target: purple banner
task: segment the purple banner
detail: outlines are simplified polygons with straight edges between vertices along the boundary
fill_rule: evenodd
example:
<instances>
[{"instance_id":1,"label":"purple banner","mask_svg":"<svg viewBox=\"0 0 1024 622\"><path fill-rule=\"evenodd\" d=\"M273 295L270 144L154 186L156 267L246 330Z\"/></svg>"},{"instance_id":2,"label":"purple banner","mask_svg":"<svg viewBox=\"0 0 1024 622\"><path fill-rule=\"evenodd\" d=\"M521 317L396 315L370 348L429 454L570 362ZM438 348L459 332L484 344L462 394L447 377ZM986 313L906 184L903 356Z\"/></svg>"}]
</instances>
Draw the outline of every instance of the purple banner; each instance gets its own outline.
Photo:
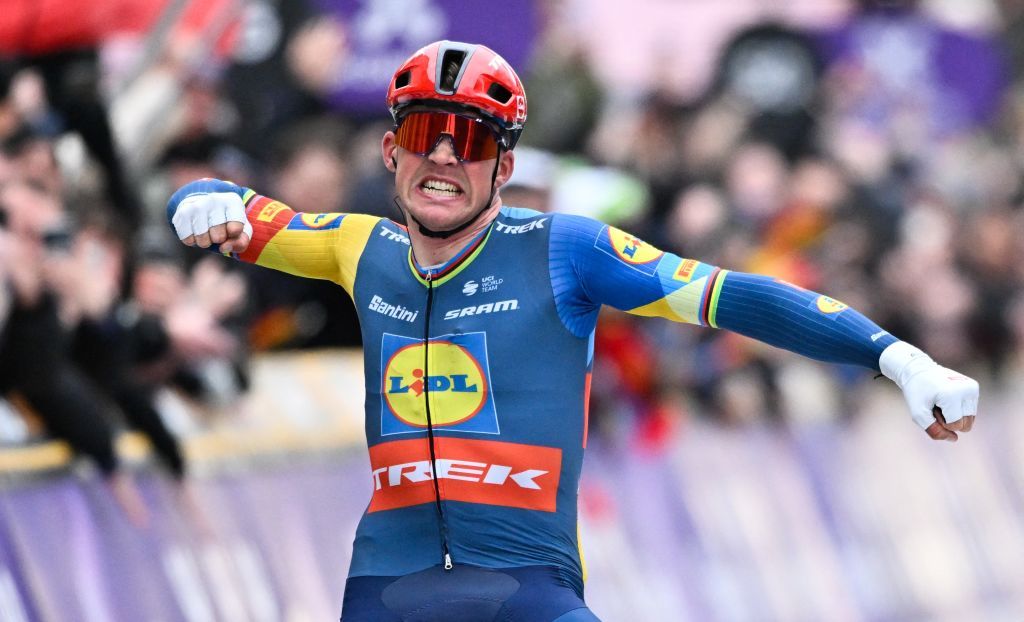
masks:
<instances>
[{"instance_id":1,"label":"purple banner","mask_svg":"<svg viewBox=\"0 0 1024 622\"><path fill-rule=\"evenodd\" d=\"M6 521L0 521L0 620L7 622L27 622L41 618L32 605L33 600L29 585L23 574L23 565L16 555L15 544L8 533Z\"/></svg>"},{"instance_id":2,"label":"purple banner","mask_svg":"<svg viewBox=\"0 0 1024 622\"><path fill-rule=\"evenodd\" d=\"M365 453L359 452L328 463L292 467L286 472L269 471L224 479L219 482L217 495L234 522L233 530L251 544L253 553L262 557L269 580L275 587L282 611L288 612L280 619L333 619L339 615L355 527L370 496L370 483Z\"/></svg>"},{"instance_id":3,"label":"purple banner","mask_svg":"<svg viewBox=\"0 0 1024 622\"><path fill-rule=\"evenodd\" d=\"M103 571L98 541L99 530L86 510L85 490L70 478L46 485L23 489L8 494L8 502L4 504L4 517L17 544L24 571L30 579L42 619L71 619L87 621L114 619L108 600L107 578Z\"/></svg>"},{"instance_id":4,"label":"purple banner","mask_svg":"<svg viewBox=\"0 0 1024 622\"><path fill-rule=\"evenodd\" d=\"M533 0L506 0L502 2L479 2L475 0L318 0L320 8L339 17L345 25L348 37L348 56L330 99L339 110L361 114L387 115L384 105L388 82L401 63L412 53L421 47L436 40L447 39L487 45L501 55L522 74L529 58L536 29L536 14Z\"/></svg>"},{"instance_id":5,"label":"purple banner","mask_svg":"<svg viewBox=\"0 0 1024 622\"><path fill-rule=\"evenodd\" d=\"M910 10L881 11L859 14L840 28L822 33L818 40L821 51L836 77L861 86L850 90L842 104L849 114L883 131L891 131L891 124L911 113L921 117L931 135L943 136L991 122L998 113L1010 80L1002 46L996 34L960 32L947 28L924 13Z\"/></svg>"},{"instance_id":6,"label":"purple banner","mask_svg":"<svg viewBox=\"0 0 1024 622\"><path fill-rule=\"evenodd\" d=\"M603 620L831 620L852 622L899 619L1017 620L1024 604L1024 530L1020 521L1019 438L1024 437L1024 420L1006 416L955 445L930 443L915 426L865 420L844 426L726 429L691 421L682 438L657 450L632 447L626 435L613 440L592 436L581 482L579 513L582 547L589 571L587 602ZM156 474L134 474L150 516L146 527L132 526L101 480L64 475L0 489L0 621L29 622L34 620L204 622L336 619L340 611L355 526L371 495L366 451L358 450L233 462L208 469L184 488Z\"/></svg>"},{"instance_id":7,"label":"purple banner","mask_svg":"<svg viewBox=\"0 0 1024 622\"><path fill-rule=\"evenodd\" d=\"M155 474L136 474L136 483L150 515L146 526L131 525L104 482L66 477L0 492L0 621L29 622L34 620L204 622L239 620L263 622L291 619L336 619L339 614L355 526L371 493L365 454L361 452L328 459L305 458L279 469L254 468L200 478L186 489Z\"/></svg>"},{"instance_id":8,"label":"purple banner","mask_svg":"<svg viewBox=\"0 0 1024 622\"><path fill-rule=\"evenodd\" d=\"M95 530L95 545L99 552L100 571L106 578L106 594L117 620L185 620L160 562L165 550L187 540L187 533L176 527L177 517L174 506L167 502L166 489L169 484L154 474L144 474L137 477L139 491L149 509L149 524L143 528L132 525L114 500L106 484L95 480L82 487L86 502L79 515L74 516L75 529L82 532L82 539L89 530Z\"/></svg>"}]
</instances>

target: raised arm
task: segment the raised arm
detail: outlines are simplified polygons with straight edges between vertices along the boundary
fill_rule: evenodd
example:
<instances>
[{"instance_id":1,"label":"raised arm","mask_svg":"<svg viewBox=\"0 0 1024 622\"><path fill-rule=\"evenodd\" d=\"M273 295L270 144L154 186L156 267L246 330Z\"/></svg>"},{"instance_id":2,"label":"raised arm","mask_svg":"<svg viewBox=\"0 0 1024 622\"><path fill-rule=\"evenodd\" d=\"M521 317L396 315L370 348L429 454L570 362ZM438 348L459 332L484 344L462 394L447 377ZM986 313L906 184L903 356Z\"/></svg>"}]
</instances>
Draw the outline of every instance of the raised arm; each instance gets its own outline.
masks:
<instances>
[{"instance_id":1,"label":"raised arm","mask_svg":"<svg viewBox=\"0 0 1024 622\"><path fill-rule=\"evenodd\" d=\"M956 440L956 431L970 431L977 410L978 384L972 379L938 365L922 351L895 338L865 316L837 300L769 277L724 270L708 264L663 252L625 232L583 217L560 217L553 223L551 236L552 272L560 316L568 328L580 331L592 321L602 303L630 313L725 329L822 361L859 365L885 374L902 389L913 419L935 439Z\"/></svg>"},{"instance_id":2,"label":"raised arm","mask_svg":"<svg viewBox=\"0 0 1024 622\"><path fill-rule=\"evenodd\" d=\"M167 216L179 239L185 244L217 249L223 254L245 261L305 277L329 280L340 284L351 294L359 258L373 229L381 219L370 215L330 213L320 214L296 212L284 204L229 182L213 179L201 179L187 184L174 193L167 205Z\"/></svg>"}]
</instances>

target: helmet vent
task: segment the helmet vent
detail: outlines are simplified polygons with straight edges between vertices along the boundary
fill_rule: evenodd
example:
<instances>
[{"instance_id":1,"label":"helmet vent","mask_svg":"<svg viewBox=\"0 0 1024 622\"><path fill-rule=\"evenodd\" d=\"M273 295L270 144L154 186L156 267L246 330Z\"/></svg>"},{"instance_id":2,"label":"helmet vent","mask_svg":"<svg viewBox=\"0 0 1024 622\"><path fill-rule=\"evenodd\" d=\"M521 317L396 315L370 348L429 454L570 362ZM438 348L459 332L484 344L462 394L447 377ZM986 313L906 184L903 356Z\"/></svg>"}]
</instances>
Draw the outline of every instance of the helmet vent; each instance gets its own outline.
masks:
<instances>
[{"instance_id":1,"label":"helmet vent","mask_svg":"<svg viewBox=\"0 0 1024 622\"><path fill-rule=\"evenodd\" d=\"M506 104L511 99L512 95L511 91L506 88L502 85L496 82L492 83L487 92L488 96L502 104Z\"/></svg>"},{"instance_id":2,"label":"helmet vent","mask_svg":"<svg viewBox=\"0 0 1024 622\"><path fill-rule=\"evenodd\" d=\"M394 87L395 89L399 89L405 87L410 83L411 79L411 70L407 70L399 75L395 78Z\"/></svg>"},{"instance_id":3,"label":"helmet vent","mask_svg":"<svg viewBox=\"0 0 1024 622\"><path fill-rule=\"evenodd\" d=\"M439 93L450 94L454 93L457 87L458 78L460 77L463 63L467 55L465 50L453 49L447 49L443 54L441 66L441 78L437 89Z\"/></svg>"}]
</instances>

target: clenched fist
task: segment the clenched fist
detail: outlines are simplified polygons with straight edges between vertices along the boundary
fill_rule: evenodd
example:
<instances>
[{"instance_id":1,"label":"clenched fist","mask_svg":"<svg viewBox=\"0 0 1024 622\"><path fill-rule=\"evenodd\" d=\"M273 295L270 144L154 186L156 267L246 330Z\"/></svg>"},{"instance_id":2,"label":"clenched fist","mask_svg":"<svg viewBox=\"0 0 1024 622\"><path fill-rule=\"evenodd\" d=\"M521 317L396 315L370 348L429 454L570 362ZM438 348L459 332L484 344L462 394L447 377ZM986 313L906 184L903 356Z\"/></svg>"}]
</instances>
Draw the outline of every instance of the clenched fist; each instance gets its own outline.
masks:
<instances>
[{"instance_id":1,"label":"clenched fist","mask_svg":"<svg viewBox=\"0 0 1024 622\"><path fill-rule=\"evenodd\" d=\"M180 240L186 245L208 248L216 244L221 253L243 253L250 243L253 229L246 216L243 198L247 190L230 182L214 179L203 179L188 183L173 194L168 203L167 210L168 218Z\"/></svg>"},{"instance_id":2,"label":"clenched fist","mask_svg":"<svg viewBox=\"0 0 1024 622\"><path fill-rule=\"evenodd\" d=\"M879 362L882 373L896 383L902 390L913 420L925 430L934 440L948 440L954 442L958 439L957 432L968 432L972 429L977 412L979 385L974 379L939 365L921 350L905 342L897 342L887 347L880 356Z\"/></svg>"}]
</instances>

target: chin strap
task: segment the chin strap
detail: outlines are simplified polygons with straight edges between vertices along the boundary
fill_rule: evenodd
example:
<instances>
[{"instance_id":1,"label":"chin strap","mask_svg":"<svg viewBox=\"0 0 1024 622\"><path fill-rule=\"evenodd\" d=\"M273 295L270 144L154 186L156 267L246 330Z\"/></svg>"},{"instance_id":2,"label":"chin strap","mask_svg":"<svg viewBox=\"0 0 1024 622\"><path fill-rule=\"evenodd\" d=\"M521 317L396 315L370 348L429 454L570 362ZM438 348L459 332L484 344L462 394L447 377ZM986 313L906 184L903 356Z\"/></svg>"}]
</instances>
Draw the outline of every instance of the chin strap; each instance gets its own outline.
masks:
<instances>
[{"instance_id":1,"label":"chin strap","mask_svg":"<svg viewBox=\"0 0 1024 622\"><path fill-rule=\"evenodd\" d=\"M451 229L442 231L431 230L427 227L401 205L397 196L393 199L395 204L401 213L405 214L407 218L415 222L421 234L427 237L438 239L446 239L466 229L478 220L483 213L489 208L493 201L497 190L495 186L496 177L501 155L500 150L492 173L491 190L489 196L480 209L471 217L460 225Z\"/></svg>"}]
</instances>

